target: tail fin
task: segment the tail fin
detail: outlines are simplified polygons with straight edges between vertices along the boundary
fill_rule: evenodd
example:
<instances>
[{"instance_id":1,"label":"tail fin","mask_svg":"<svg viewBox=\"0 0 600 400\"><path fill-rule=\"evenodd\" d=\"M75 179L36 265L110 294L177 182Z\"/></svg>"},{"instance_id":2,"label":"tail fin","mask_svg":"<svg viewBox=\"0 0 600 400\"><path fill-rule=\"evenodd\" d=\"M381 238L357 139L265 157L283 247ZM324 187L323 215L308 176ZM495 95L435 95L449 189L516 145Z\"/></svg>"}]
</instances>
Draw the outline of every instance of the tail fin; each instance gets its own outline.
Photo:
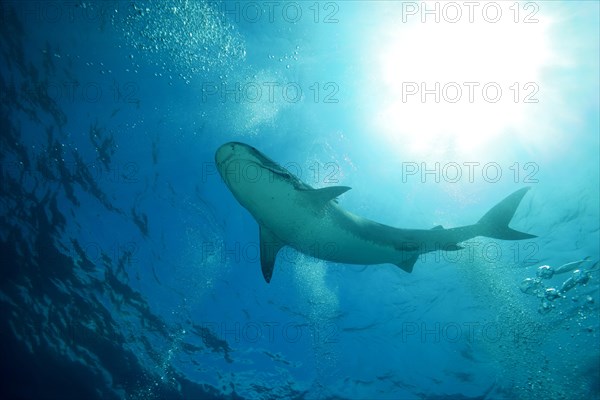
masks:
<instances>
[{"instance_id":1,"label":"tail fin","mask_svg":"<svg viewBox=\"0 0 600 400\"><path fill-rule=\"evenodd\" d=\"M530 188L526 187L511 194L492 208L478 221L477 225L481 228L480 235L493 238L507 240L520 240L537 237L534 235L517 231L507 227L513 217L515 212L523 197Z\"/></svg>"}]
</instances>

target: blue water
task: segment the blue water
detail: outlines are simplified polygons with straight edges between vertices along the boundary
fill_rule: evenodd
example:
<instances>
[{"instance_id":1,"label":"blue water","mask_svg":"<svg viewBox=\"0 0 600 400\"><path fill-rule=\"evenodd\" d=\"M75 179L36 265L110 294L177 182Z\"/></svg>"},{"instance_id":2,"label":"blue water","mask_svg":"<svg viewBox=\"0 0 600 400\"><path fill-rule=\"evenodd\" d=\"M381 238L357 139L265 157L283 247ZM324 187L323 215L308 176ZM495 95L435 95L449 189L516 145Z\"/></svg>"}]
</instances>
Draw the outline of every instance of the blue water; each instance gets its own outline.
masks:
<instances>
[{"instance_id":1,"label":"blue water","mask_svg":"<svg viewBox=\"0 0 600 400\"><path fill-rule=\"evenodd\" d=\"M537 2L502 4L502 20L496 23L493 4L482 21L483 4L474 12L475 24L463 23L468 10L464 4L438 9L416 2L27 2L1 2L0 131L1 345L0 397L8 399L574 399L600 399L599 232L599 11L597 2ZM271 284L263 280L258 255L258 225L223 184L213 163L216 148L231 140L249 143L314 187L351 186L338 203L353 213L396 227L429 229L437 225L452 227L474 223L493 205L520 187L531 186L510 225L539 237L516 242L479 238L470 240L462 251L423 254L411 275L392 265L364 266L329 263L286 248L279 256ZM583 259L577 270L538 278L539 266L559 266ZM476 82L475 99L469 103L464 82ZM425 81L429 96L407 95ZM481 87L491 82L491 91L482 97ZM457 86L465 97L455 104ZM457 9L464 19L454 24ZM500 86L502 101L493 97Z\"/></svg>"}]
</instances>

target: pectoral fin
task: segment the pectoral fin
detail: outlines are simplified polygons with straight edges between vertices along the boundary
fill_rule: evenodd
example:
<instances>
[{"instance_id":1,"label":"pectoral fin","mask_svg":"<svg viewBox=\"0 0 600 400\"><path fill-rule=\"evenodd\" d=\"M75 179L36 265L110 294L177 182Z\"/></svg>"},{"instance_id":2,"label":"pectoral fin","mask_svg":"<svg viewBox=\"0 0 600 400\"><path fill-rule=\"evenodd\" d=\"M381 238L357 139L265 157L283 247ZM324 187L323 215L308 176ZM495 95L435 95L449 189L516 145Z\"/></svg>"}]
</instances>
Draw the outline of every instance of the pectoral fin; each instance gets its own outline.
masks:
<instances>
[{"instance_id":1,"label":"pectoral fin","mask_svg":"<svg viewBox=\"0 0 600 400\"><path fill-rule=\"evenodd\" d=\"M332 200L337 201L335 199L352 188L345 186L332 186L328 187L319 189L308 189L302 191L306 192L310 199L316 203L321 205L325 205L327 203Z\"/></svg>"},{"instance_id":2,"label":"pectoral fin","mask_svg":"<svg viewBox=\"0 0 600 400\"><path fill-rule=\"evenodd\" d=\"M408 273L411 273L416 262L419 256L419 254L417 254L413 256L396 264L394 264L403 270Z\"/></svg>"},{"instance_id":3,"label":"pectoral fin","mask_svg":"<svg viewBox=\"0 0 600 400\"><path fill-rule=\"evenodd\" d=\"M278 252L285 244L280 240L268 229L261 225L259 228L260 242L260 259L263 276L266 282L269 283L272 277L276 258Z\"/></svg>"},{"instance_id":4,"label":"pectoral fin","mask_svg":"<svg viewBox=\"0 0 600 400\"><path fill-rule=\"evenodd\" d=\"M442 250L447 251L458 251L463 249L465 248L461 246L456 244L446 244L442 249Z\"/></svg>"}]
</instances>

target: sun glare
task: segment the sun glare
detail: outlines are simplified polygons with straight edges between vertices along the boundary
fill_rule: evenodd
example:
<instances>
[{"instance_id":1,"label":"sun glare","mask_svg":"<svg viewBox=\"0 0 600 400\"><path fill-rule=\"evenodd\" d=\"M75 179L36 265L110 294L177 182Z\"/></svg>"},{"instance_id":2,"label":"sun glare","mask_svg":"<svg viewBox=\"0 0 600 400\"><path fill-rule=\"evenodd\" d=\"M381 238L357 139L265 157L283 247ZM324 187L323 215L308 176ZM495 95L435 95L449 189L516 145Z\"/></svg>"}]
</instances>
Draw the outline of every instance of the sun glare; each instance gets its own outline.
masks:
<instances>
[{"instance_id":1,"label":"sun glare","mask_svg":"<svg viewBox=\"0 0 600 400\"><path fill-rule=\"evenodd\" d=\"M509 131L514 135L527 134L523 129L539 108L541 72L552 60L549 36L550 19L513 2L503 5L500 18L496 10L474 10L470 19L467 10L462 10L462 18L456 22L456 10L443 11L444 2L437 2L439 10L437 23L433 3L412 3L411 15L403 9L400 18L407 23L389 22L381 25L376 44L371 49L377 75L373 87L379 94L374 128L392 142L415 154L442 157L485 153L490 157L497 137ZM418 7L427 7L431 14L424 14ZM461 3L451 2L459 7Z\"/></svg>"}]
</instances>

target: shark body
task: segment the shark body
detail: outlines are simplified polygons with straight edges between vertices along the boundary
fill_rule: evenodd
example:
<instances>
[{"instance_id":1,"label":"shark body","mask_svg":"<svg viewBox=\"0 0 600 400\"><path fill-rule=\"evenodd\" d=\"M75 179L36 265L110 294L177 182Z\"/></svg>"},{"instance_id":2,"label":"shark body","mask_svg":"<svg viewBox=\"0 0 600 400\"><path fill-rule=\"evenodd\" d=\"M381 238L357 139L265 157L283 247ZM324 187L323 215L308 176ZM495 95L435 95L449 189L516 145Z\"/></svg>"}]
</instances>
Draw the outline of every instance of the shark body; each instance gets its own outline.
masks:
<instances>
[{"instance_id":1,"label":"shark body","mask_svg":"<svg viewBox=\"0 0 600 400\"><path fill-rule=\"evenodd\" d=\"M349 190L345 185L314 189L253 147L239 142L230 142L223 145L216 151L215 158L217 169L223 180L239 203L249 211L259 224L261 269L267 284L271 280L277 255L281 248L288 245L305 254L328 261L350 264L378 264L391 263L410 273L419 255L438 250L453 251L463 249L458 244L473 237L482 236L506 240L519 240L536 237L507 227L521 200L530 188L522 188L508 196L489 211L476 224L448 229L438 226L430 230L412 229L400 229L378 223L346 211L337 204L337 197Z\"/></svg>"}]
</instances>

